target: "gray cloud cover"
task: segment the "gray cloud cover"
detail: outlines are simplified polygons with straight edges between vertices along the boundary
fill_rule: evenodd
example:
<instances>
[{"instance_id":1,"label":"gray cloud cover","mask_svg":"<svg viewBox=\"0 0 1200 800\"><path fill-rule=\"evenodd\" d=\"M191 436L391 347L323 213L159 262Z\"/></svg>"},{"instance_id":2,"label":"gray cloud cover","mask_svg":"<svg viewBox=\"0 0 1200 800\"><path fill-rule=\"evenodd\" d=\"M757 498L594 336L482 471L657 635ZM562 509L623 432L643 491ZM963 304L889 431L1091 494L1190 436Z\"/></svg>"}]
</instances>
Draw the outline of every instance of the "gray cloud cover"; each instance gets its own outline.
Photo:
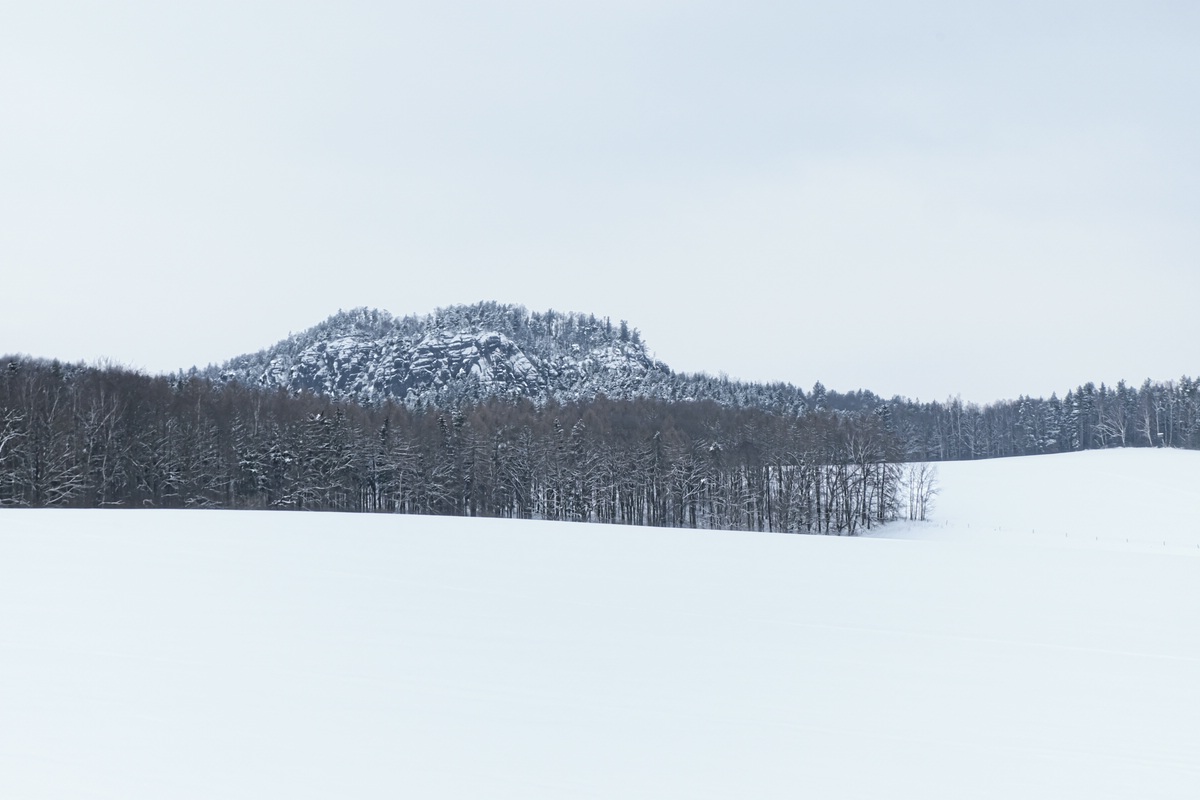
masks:
<instances>
[{"instance_id":1,"label":"gray cloud cover","mask_svg":"<svg viewBox=\"0 0 1200 800\"><path fill-rule=\"evenodd\" d=\"M149 370L170 370L258 349L341 308L368 304L401 314L484 298L627 318L674 368L935 399L957 394L979 401L1066 389L1080 381L1177 377L1198 369L1200 270L1196 264L1200 127L1193 98L1200 57L1200 10L1183 3L797 3L497 3L51 2L7 9L0 31L0 176L1 349L70 359L107 357Z\"/></svg>"}]
</instances>

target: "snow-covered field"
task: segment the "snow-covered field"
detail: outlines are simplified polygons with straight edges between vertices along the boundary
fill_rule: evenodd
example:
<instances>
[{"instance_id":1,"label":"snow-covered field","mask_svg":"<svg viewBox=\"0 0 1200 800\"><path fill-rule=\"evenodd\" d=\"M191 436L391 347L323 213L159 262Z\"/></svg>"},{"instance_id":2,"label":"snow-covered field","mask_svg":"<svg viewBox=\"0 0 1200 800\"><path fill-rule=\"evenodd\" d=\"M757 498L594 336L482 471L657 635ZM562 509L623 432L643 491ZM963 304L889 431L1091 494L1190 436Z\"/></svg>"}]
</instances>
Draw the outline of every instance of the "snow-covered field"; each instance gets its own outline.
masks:
<instances>
[{"instance_id":1,"label":"snow-covered field","mask_svg":"<svg viewBox=\"0 0 1200 800\"><path fill-rule=\"evenodd\" d=\"M1200 452L1111 451L940 466L942 492L932 520L856 539L414 517L228 512L0 511L0 797L9 798L905 798L1195 798L1200 781Z\"/></svg>"}]
</instances>

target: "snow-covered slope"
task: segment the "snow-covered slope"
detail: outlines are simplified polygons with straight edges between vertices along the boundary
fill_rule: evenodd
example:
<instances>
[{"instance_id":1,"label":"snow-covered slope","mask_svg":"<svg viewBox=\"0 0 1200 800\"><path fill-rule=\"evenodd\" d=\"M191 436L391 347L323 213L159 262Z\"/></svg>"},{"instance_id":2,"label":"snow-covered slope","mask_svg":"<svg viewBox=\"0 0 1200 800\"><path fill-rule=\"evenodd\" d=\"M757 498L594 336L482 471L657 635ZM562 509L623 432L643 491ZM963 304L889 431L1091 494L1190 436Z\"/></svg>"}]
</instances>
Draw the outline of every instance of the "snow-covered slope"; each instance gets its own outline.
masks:
<instances>
[{"instance_id":1,"label":"snow-covered slope","mask_svg":"<svg viewBox=\"0 0 1200 800\"><path fill-rule=\"evenodd\" d=\"M927 524L887 526L882 535L894 537L1061 547L1102 547L1128 552L1200 554L1200 451L1165 449L1112 449L1053 455L936 464L940 493L935 502L934 520Z\"/></svg>"},{"instance_id":2,"label":"snow-covered slope","mask_svg":"<svg viewBox=\"0 0 1200 800\"><path fill-rule=\"evenodd\" d=\"M1192 798L1200 782L1200 530L1194 512L1200 453L1124 451L943 466L937 519L895 531L906 539L815 537L440 518L236 512L0 510L0 796L148 798L523 798ZM1142 521L1170 530L1168 546L1126 533Z\"/></svg>"},{"instance_id":3,"label":"snow-covered slope","mask_svg":"<svg viewBox=\"0 0 1200 800\"><path fill-rule=\"evenodd\" d=\"M671 374L669 369L649 356L639 334L623 323L578 314L530 313L518 306L484 303L446 308L426 316L397 318L378 310L360 309L339 313L320 324L256 354L241 356L212 371L212 376L263 386L312 391L366 404L389 400L406 403L476 401L492 396L568 400L606 394L612 397L639 397Z\"/></svg>"},{"instance_id":4,"label":"snow-covered slope","mask_svg":"<svg viewBox=\"0 0 1200 800\"><path fill-rule=\"evenodd\" d=\"M445 407L476 403L494 397L566 402L591 399L601 394L614 399L648 398L667 401L709 400L727 406L768 408L779 413L798 413L808 408L803 391L788 383L743 383L723 377L679 374L652 357L638 330L625 323L578 313L530 312L523 307L486 302L445 308L424 316L395 317L383 311L367 309L339 312L322 323L256 353L239 356L203 372L209 378L290 391L305 390L368 405L392 401L415 407L429 404ZM872 407L880 401L869 393L859 392L844 396L829 393L829 407Z\"/></svg>"}]
</instances>

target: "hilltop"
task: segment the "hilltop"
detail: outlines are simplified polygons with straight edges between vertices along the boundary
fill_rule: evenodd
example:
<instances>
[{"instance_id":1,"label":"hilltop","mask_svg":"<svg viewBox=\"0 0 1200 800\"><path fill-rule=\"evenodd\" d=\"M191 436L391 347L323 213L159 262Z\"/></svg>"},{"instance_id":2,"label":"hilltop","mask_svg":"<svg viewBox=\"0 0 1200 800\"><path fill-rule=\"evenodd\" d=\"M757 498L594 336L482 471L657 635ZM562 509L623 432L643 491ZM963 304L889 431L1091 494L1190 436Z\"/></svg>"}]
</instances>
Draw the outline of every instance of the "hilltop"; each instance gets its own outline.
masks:
<instances>
[{"instance_id":1,"label":"hilltop","mask_svg":"<svg viewBox=\"0 0 1200 800\"><path fill-rule=\"evenodd\" d=\"M531 312L519 305L486 302L442 308L430 314L396 317L385 311L363 308L339 312L324 321L256 353L238 356L205 371L206 376L263 387L316 392L336 399L371 405L389 401L411 406L461 406L496 397L565 402L593 399L601 394L611 399L712 400L726 406L751 406L796 413L806 409L805 392L789 384L750 384L710 376L678 374L652 356L638 329L625 322L583 313Z\"/></svg>"}]
</instances>

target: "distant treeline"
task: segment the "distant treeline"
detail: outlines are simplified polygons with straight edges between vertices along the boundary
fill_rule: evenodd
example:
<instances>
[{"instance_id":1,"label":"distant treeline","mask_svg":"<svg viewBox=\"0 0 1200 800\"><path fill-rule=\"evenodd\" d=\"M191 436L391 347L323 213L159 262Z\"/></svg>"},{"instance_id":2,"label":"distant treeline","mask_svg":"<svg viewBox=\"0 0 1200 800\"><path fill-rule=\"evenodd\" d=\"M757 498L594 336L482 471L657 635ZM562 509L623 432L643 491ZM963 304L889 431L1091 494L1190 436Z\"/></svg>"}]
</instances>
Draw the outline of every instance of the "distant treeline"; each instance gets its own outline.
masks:
<instances>
[{"instance_id":1,"label":"distant treeline","mask_svg":"<svg viewBox=\"0 0 1200 800\"><path fill-rule=\"evenodd\" d=\"M1178 381L1154 382L1147 380L1137 389L1122 382L1113 387L1088 383L1070 391L1061 400L1055 394L1048 399L1026 397L981 406L956 400L939 403L919 403L898 399L875 406L888 418L888 423L908 444L912 459L959 460L1056 453L1117 447L1163 447L1200 449L1200 382L1185 376Z\"/></svg>"},{"instance_id":2,"label":"distant treeline","mask_svg":"<svg viewBox=\"0 0 1200 800\"><path fill-rule=\"evenodd\" d=\"M907 462L998 457L1124 446L1200 447L1200 387L1193 379L1111 388L1087 384L1059 399L1024 398L988 405L883 401L866 391L840 395L817 385L803 397L803 411L723 405L713 402L598 398L566 404L494 399L451 409L361 406L303 392L298 394L209 379L198 374L153 377L114 367L92 367L21 358L0 360L0 505L92 507L199 507L365 511L553 519L689 527L852 533L899 516L922 516L934 489L927 472L903 466Z\"/></svg>"},{"instance_id":3,"label":"distant treeline","mask_svg":"<svg viewBox=\"0 0 1200 800\"><path fill-rule=\"evenodd\" d=\"M596 399L566 405L497 399L459 410L415 410L396 405L366 408L305 393L294 395L190 376L151 377L124 370L6 358L0 377L0 504L26 506L299 509L533 518L650 525L850 534L925 506L909 497L911 486L930 486L904 474L905 443L882 413L821 410L798 415L698 402Z\"/></svg>"}]
</instances>

